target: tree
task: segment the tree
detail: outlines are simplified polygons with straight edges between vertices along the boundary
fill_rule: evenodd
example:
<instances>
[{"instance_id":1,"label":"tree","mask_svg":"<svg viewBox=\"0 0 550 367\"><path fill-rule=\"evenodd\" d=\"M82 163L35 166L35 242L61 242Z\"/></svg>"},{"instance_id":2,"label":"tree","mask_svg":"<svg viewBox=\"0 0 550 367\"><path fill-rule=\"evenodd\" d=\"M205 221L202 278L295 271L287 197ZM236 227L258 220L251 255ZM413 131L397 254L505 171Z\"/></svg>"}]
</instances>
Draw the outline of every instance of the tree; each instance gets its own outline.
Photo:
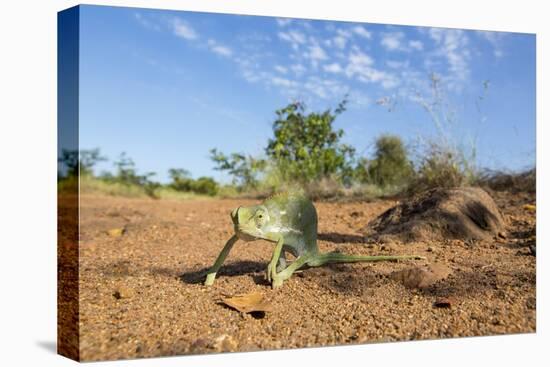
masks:
<instances>
[{"instance_id":1,"label":"tree","mask_svg":"<svg viewBox=\"0 0 550 367\"><path fill-rule=\"evenodd\" d=\"M392 135L382 135L376 140L375 157L372 161L362 161L365 166L367 175L366 181L382 186L406 184L413 174L413 167L411 162L408 157L408 154L400 137Z\"/></svg>"},{"instance_id":2,"label":"tree","mask_svg":"<svg viewBox=\"0 0 550 367\"><path fill-rule=\"evenodd\" d=\"M64 166L66 171L65 176L70 177L76 177L80 173L81 176L93 175L93 168L98 162L107 160L107 157L101 156L99 148L88 150L72 150L62 149L61 157L57 160Z\"/></svg>"},{"instance_id":3,"label":"tree","mask_svg":"<svg viewBox=\"0 0 550 367\"><path fill-rule=\"evenodd\" d=\"M113 177L114 181L127 185L136 185L142 187L147 195L153 198L157 198L156 191L161 186L161 184L150 179L157 174L153 172L149 172L142 175L137 174L134 161L123 152L122 152L119 157L118 161L115 161L114 164L117 169L117 174Z\"/></svg>"},{"instance_id":4,"label":"tree","mask_svg":"<svg viewBox=\"0 0 550 367\"><path fill-rule=\"evenodd\" d=\"M229 174L233 176L233 183L244 188L253 188L257 187L258 181L258 176L265 168L267 163L264 159L259 159L239 153L232 153L229 157L215 148L210 150L211 158L217 166L214 168L217 170L224 171L228 171Z\"/></svg>"},{"instance_id":5,"label":"tree","mask_svg":"<svg viewBox=\"0 0 550 367\"><path fill-rule=\"evenodd\" d=\"M337 116L345 111L346 99L344 99L333 113L330 109L320 113L313 112L305 114L305 104L298 102L292 103L276 112L277 118L273 125L274 137L267 142L266 155L275 163L283 179L288 182L295 182L306 183L326 177L334 177L347 184L351 178L353 171L351 163L353 159L355 151L353 147L339 142L345 132L341 129L335 129L333 124Z\"/></svg>"},{"instance_id":6,"label":"tree","mask_svg":"<svg viewBox=\"0 0 550 367\"><path fill-rule=\"evenodd\" d=\"M172 181L169 186L177 191L188 192L193 192L206 195L213 196L217 194L218 190L218 184L213 178L209 177L201 177L196 180L191 178L191 174L188 170L184 169L175 169L173 168L168 171Z\"/></svg>"},{"instance_id":7,"label":"tree","mask_svg":"<svg viewBox=\"0 0 550 367\"><path fill-rule=\"evenodd\" d=\"M171 179L170 185L174 190L186 192L187 191L191 191L191 182L192 184L191 174L188 170L182 169L177 169L171 168L168 172Z\"/></svg>"},{"instance_id":8,"label":"tree","mask_svg":"<svg viewBox=\"0 0 550 367\"><path fill-rule=\"evenodd\" d=\"M201 194L212 196L216 195L218 191L218 185L214 179L210 177L200 177L196 180L192 180L191 191Z\"/></svg>"}]
</instances>

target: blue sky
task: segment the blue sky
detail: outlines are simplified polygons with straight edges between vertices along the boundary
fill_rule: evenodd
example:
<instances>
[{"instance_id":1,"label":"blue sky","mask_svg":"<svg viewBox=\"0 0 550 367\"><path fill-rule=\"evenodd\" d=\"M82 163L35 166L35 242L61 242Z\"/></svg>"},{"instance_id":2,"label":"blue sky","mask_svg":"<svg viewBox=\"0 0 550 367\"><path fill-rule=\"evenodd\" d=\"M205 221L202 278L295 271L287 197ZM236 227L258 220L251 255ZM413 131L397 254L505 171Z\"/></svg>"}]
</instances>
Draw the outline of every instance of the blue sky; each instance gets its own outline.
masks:
<instances>
[{"instance_id":1,"label":"blue sky","mask_svg":"<svg viewBox=\"0 0 550 367\"><path fill-rule=\"evenodd\" d=\"M430 74L437 75L445 101L442 111L451 119L443 124L455 142L470 147L475 140L478 165L495 169L518 170L535 166L535 36L526 34L295 19L96 6L82 6L80 36L80 144L82 149L100 148L111 160L98 166L97 171L113 169L112 162L123 150L135 161L139 172L157 171L157 179L166 183L168 168L186 168L196 177L207 175L226 182L227 177L215 170L207 152L214 147L226 153L237 152L260 156L269 137L276 110L295 100L304 100L309 110L334 109L347 93L349 101L348 108L334 123L345 131L344 142L352 144L361 155L370 155L375 138L384 133L398 134L410 145L436 134L435 123L422 104L431 102Z\"/></svg>"}]
</instances>

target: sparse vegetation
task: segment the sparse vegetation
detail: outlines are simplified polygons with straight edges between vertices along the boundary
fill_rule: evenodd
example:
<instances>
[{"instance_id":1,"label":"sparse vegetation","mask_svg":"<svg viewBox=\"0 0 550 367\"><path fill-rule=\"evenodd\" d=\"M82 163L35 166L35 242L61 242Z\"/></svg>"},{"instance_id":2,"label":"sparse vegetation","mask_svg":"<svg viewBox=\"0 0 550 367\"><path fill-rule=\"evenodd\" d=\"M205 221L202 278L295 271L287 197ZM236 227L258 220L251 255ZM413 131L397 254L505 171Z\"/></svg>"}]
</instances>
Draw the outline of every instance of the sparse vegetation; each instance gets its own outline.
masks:
<instances>
[{"instance_id":1,"label":"sparse vegetation","mask_svg":"<svg viewBox=\"0 0 550 367\"><path fill-rule=\"evenodd\" d=\"M354 173L353 165L355 152L354 148L340 142L345 132L341 129L335 129L333 124L337 116L345 111L346 102L345 98L334 111L329 109L321 113L313 112L306 113L305 106L302 102L294 102L276 111L276 119L273 124L273 137L268 140L265 150L265 159L234 153L228 157L215 149L211 149L211 158L216 164L216 170L225 171L233 177L233 182L241 193L252 190L266 195L274 191L296 186L304 188L313 196L335 195L339 190L352 185Z\"/></svg>"},{"instance_id":2,"label":"sparse vegetation","mask_svg":"<svg viewBox=\"0 0 550 367\"><path fill-rule=\"evenodd\" d=\"M464 157L460 151L453 150L449 147L436 143L428 145L423 154L419 155L417 162L418 166L411 178L408 187L407 192L412 193L418 193L432 188L443 187L448 188L472 185L477 180L477 173L470 160Z\"/></svg>"},{"instance_id":3,"label":"sparse vegetation","mask_svg":"<svg viewBox=\"0 0 550 367\"><path fill-rule=\"evenodd\" d=\"M491 170L486 170L480 174L475 183L477 185L488 188L495 191L504 191L519 192L536 193L536 169L532 168L519 173L507 172Z\"/></svg>"},{"instance_id":4,"label":"sparse vegetation","mask_svg":"<svg viewBox=\"0 0 550 367\"><path fill-rule=\"evenodd\" d=\"M102 194L129 197L149 197L155 199L184 199L217 195L219 185L211 177L201 177L195 180L191 178L190 173L184 169L170 169L169 174L173 182L164 185L151 179L157 173L151 172L143 174L138 174L134 161L123 152L113 164L115 168L115 174L105 171L96 176L93 171L93 167L100 161L104 161L108 159L101 155L99 149L89 150L73 151L64 150L59 160L61 168L58 174L58 192L77 192L76 188L80 185L80 192L88 194ZM78 173L80 169L80 181Z\"/></svg>"},{"instance_id":5,"label":"sparse vegetation","mask_svg":"<svg viewBox=\"0 0 550 367\"><path fill-rule=\"evenodd\" d=\"M382 135L375 141L375 147L374 159L370 160L363 158L360 160L356 170L356 176L359 182L363 183L367 183L384 187L404 187L409 183L414 173L412 163L409 158L408 153L400 137L392 135Z\"/></svg>"},{"instance_id":6,"label":"sparse vegetation","mask_svg":"<svg viewBox=\"0 0 550 367\"><path fill-rule=\"evenodd\" d=\"M257 189L259 182L258 176L263 172L266 166L266 161L262 159L258 159L253 157L238 153L232 153L229 157L215 149L210 149L211 159L216 165L215 170L226 171L233 177L233 185L236 186L241 192L245 189Z\"/></svg>"},{"instance_id":7,"label":"sparse vegetation","mask_svg":"<svg viewBox=\"0 0 550 367\"><path fill-rule=\"evenodd\" d=\"M256 157L245 153L226 154L213 147L209 152L215 170L227 173L231 179L231 184L222 184L209 177L192 178L191 172L182 168L173 168L168 171L170 182L162 184L154 180L155 172L139 174L133 160L123 152L114 163L114 173L104 172L96 176L93 171L98 163L107 160L97 148L78 152L64 150L59 160L62 165L59 174L59 190L76 186L79 172L81 191L127 196L147 196L153 198L184 198L209 196L230 197L238 196L255 197L264 197L276 191L297 187L304 189L312 198L326 199L336 197L358 198L365 199L417 193L431 188L482 185L494 189L510 187L532 192L536 189L534 169L521 175L488 171L481 173L475 165L476 151L474 142L469 150L457 139L453 132L456 116L441 87L441 81L436 74L432 74L430 79L431 93L428 98L417 92L416 100L425 110L436 128L436 137L426 137L416 146L407 146L399 136L386 134L376 137L373 157L357 156L355 148L342 142L345 130L334 127L334 123L339 115L345 112L347 100L343 99L334 110L328 109L322 112L308 111L302 102L294 102L276 111L276 117L272 127L273 135L266 143L263 156ZM392 112L396 104L388 97L377 104L392 106L388 110ZM489 83L484 83L483 95L480 100L484 98ZM475 101L479 111L480 101Z\"/></svg>"}]
</instances>

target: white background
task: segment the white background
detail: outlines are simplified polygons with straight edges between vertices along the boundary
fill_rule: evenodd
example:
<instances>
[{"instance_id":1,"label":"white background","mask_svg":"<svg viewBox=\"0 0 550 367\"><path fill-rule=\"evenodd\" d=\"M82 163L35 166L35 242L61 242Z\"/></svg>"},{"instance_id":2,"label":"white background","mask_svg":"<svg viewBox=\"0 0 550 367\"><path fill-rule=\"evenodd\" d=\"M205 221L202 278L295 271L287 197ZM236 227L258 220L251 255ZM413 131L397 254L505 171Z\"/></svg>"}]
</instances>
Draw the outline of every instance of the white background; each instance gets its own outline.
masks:
<instances>
[{"instance_id":1,"label":"white background","mask_svg":"<svg viewBox=\"0 0 550 367\"><path fill-rule=\"evenodd\" d=\"M56 324L56 12L79 3L72 1L53 0L32 2L26 0L5 2L0 7L0 240L0 365L63 366L75 363L55 354ZM93 365L127 366L202 366L237 365L241 366L290 365L414 365L448 367L470 365L505 366L542 365L547 356L543 347L549 340L548 309L547 256L548 230L539 224L549 218L547 202L548 194L547 164L542 158L546 147L547 129L541 121L548 121L548 107L541 101L548 101L549 28L543 1L468 1L386 0L374 2L343 0L321 1L255 0L153 1L93 1L94 4L115 5L343 20L537 33L537 138L538 184L537 313L537 334L357 346L307 349L277 352L263 352L151 359L113 362L101 362Z\"/></svg>"}]
</instances>

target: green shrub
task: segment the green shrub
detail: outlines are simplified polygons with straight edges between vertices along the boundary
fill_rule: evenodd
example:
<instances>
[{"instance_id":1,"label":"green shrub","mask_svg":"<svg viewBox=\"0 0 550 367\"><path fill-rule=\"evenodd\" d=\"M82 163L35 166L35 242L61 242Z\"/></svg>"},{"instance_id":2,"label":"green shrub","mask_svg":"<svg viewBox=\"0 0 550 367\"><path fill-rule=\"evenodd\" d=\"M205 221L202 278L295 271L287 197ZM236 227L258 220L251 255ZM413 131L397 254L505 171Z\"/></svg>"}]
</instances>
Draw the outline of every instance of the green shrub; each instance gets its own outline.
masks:
<instances>
[{"instance_id":1,"label":"green shrub","mask_svg":"<svg viewBox=\"0 0 550 367\"><path fill-rule=\"evenodd\" d=\"M196 193L201 194L212 196L216 195L218 191L218 185L215 180L209 177L201 177L196 180L192 181L191 186L191 191Z\"/></svg>"},{"instance_id":2,"label":"green shrub","mask_svg":"<svg viewBox=\"0 0 550 367\"><path fill-rule=\"evenodd\" d=\"M376 141L375 157L371 160L361 159L356 169L355 176L359 182L378 185L382 187L393 186L403 186L407 184L413 175L413 167L401 138L393 135L382 135Z\"/></svg>"},{"instance_id":3,"label":"green shrub","mask_svg":"<svg viewBox=\"0 0 550 367\"><path fill-rule=\"evenodd\" d=\"M266 150L267 156L275 165L284 182L298 182L304 185L325 178L336 179L339 183L349 184L353 175L352 163L355 151L353 147L339 142L345 132L341 129L335 129L333 124L337 116L345 110L346 100L343 100L335 111L327 110L321 113L312 112L306 115L304 104L298 102L290 104L284 108L276 111L277 118L273 125L273 138L269 140Z\"/></svg>"},{"instance_id":4,"label":"green shrub","mask_svg":"<svg viewBox=\"0 0 550 367\"><path fill-rule=\"evenodd\" d=\"M168 186L176 191L183 192L192 192L205 195L214 196L218 193L218 185L216 181L212 178L208 177L201 177L196 180L192 179L190 172L184 169L170 169L169 174L171 178L171 182Z\"/></svg>"}]
</instances>

